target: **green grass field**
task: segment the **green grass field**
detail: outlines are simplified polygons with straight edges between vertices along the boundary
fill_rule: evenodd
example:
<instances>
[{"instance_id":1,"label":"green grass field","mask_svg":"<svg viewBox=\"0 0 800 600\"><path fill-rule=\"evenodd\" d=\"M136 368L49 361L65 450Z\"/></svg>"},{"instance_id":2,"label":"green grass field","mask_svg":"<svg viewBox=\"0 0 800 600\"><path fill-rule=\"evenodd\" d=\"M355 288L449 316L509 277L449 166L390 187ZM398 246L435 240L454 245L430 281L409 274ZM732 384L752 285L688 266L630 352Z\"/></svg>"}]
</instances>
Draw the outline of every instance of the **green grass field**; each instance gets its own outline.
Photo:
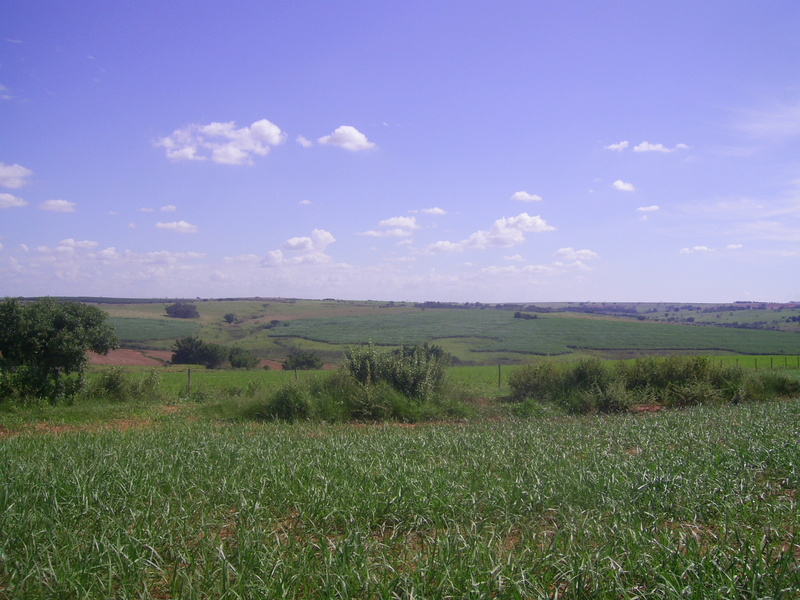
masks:
<instances>
[{"instance_id":1,"label":"green grass field","mask_svg":"<svg viewBox=\"0 0 800 600\"><path fill-rule=\"evenodd\" d=\"M514 319L512 311L494 309L420 309L410 305L370 302L242 300L197 302L200 320L171 319L164 315L165 304L100 304L109 314L125 347L171 349L174 339L186 335L196 335L207 342L241 346L263 358L282 359L293 347L318 352L329 362L335 362L349 346L370 342L391 346L433 341L465 364L511 364L525 362L537 355L591 355L606 358L621 358L657 353L689 353L800 356L800 336L789 331L732 328L664 321L667 315L690 314L709 323L735 318L741 321L784 320L799 311L751 310L717 314L692 311L665 312L669 306L641 305L638 310L658 312L639 314L644 320L569 312L539 313L536 319ZM223 321L226 313L234 313L239 321L232 325Z\"/></svg>"},{"instance_id":2,"label":"green grass field","mask_svg":"<svg viewBox=\"0 0 800 600\"><path fill-rule=\"evenodd\" d=\"M106 427L33 429L0 439L0 597L5 598L576 598L797 598L800 587L800 539L797 532L800 479L800 403L796 400L600 418L563 418L417 426L241 424L204 420L190 422L179 413L152 408L149 418L114 422Z\"/></svg>"}]
</instances>

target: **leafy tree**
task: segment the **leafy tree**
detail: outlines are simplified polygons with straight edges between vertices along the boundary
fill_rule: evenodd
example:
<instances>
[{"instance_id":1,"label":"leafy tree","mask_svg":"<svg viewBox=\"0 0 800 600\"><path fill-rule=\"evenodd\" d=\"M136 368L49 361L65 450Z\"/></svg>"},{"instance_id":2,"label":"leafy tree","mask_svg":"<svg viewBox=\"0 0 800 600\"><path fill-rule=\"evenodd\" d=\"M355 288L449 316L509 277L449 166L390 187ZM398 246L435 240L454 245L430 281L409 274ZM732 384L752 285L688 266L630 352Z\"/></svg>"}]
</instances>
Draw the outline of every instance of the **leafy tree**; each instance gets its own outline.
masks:
<instances>
[{"instance_id":1,"label":"leafy tree","mask_svg":"<svg viewBox=\"0 0 800 600\"><path fill-rule=\"evenodd\" d=\"M235 346L230 349L228 357L231 367L235 368L252 369L256 367L259 361L258 358L248 351L238 346Z\"/></svg>"},{"instance_id":2,"label":"leafy tree","mask_svg":"<svg viewBox=\"0 0 800 600\"><path fill-rule=\"evenodd\" d=\"M283 361L283 370L308 370L321 369L323 365L323 360L315 353L308 351L294 351Z\"/></svg>"},{"instance_id":3,"label":"leafy tree","mask_svg":"<svg viewBox=\"0 0 800 600\"><path fill-rule=\"evenodd\" d=\"M218 368L223 364L228 357L228 354L222 345L204 342L198 338L193 336L186 336L175 341L173 354L171 360L172 364L188 364L203 365L210 369Z\"/></svg>"},{"instance_id":4,"label":"leafy tree","mask_svg":"<svg viewBox=\"0 0 800 600\"><path fill-rule=\"evenodd\" d=\"M186 302L176 302L176 303L166 306L165 310L167 315L174 318L182 318L186 319L191 318L199 318L200 315L195 304Z\"/></svg>"},{"instance_id":5,"label":"leafy tree","mask_svg":"<svg viewBox=\"0 0 800 600\"><path fill-rule=\"evenodd\" d=\"M107 314L96 307L75 302L44 298L30 303L7 297L0 305L0 396L11 395L23 398L47 398L53 405L61 398L71 398L83 385L82 374L88 362L87 351L105 354L110 350L119 347L113 326L106 322ZM68 377L77 374L77 378Z\"/></svg>"},{"instance_id":6,"label":"leafy tree","mask_svg":"<svg viewBox=\"0 0 800 600\"><path fill-rule=\"evenodd\" d=\"M238 322L237 316L233 313L228 313L224 315L224 319L228 324L232 324Z\"/></svg>"}]
</instances>

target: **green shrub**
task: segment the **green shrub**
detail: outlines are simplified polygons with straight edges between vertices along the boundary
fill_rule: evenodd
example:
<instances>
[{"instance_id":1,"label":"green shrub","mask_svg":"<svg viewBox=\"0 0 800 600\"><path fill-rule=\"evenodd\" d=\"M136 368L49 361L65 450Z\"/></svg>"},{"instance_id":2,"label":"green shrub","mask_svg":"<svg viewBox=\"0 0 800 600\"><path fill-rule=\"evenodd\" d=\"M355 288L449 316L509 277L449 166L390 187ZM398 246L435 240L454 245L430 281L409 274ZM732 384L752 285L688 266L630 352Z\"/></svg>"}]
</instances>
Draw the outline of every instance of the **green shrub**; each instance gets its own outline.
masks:
<instances>
[{"instance_id":1,"label":"green shrub","mask_svg":"<svg viewBox=\"0 0 800 600\"><path fill-rule=\"evenodd\" d=\"M259 420L280 420L292 422L307 419L311 411L311 402L306 388L296 384L291 384L280 388L265 400L261 399L248 406L245 410L245 416Z\"/></svg>"},{"instance_id":2,"label":"green shrub","mask_svg":"<svg viewBox=\"0 0 800 600\"><path fill-rule=\"evenodd\" d=\"M381 353L371 344L351 349L345 356L342 368L363 386L374 386L380 383L385 383L408 399L422 403L433 401L440 394L446 379L446 371L451 359L440 347L426 344L416 346L404 346L396 351Z\"/></svg>"}]
</instances>

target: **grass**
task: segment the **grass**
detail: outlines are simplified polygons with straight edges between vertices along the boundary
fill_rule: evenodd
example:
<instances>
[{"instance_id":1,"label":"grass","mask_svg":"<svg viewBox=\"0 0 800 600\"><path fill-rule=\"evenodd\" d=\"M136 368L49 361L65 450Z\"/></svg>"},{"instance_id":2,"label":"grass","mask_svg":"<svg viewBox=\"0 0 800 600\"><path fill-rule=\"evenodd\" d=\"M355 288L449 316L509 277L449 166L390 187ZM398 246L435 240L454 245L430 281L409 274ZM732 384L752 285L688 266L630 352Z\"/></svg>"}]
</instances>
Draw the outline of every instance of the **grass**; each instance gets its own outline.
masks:
<instances>
[{"instance_id":1,"label":"grass","mask_svg":"<svg viewBox=\"0 0 800 600\"><path fill-rule=\"evenodd\" d=\"M0 598L203 598L281 597L300 598L492 597L513 598L797 598L800 581L797 492L800 487L800 404L797 400L598 418L567 418L411 427L387 426L244 424L167 419L136 429L12 435L0 442Z\"/></svg>"}]
</instances>

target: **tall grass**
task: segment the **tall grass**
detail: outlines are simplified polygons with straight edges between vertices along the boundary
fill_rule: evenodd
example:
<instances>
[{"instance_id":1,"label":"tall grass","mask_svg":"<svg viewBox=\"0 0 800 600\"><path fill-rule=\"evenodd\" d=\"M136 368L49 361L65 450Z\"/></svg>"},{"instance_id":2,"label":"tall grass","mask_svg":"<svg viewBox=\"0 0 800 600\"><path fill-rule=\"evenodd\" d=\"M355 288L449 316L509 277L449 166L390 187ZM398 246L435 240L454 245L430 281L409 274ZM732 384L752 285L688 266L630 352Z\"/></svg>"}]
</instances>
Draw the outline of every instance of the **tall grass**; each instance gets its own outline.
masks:
<instances>
[{"instance_id":1,"label":"tall grass","mask_svg":"<svg viewBox=\"0 0 800 600\"><path fill-rule=\"evenodd\" d=\"M508 378L512 400L521 401L529 399L554 403L562 406L571 412L619 412L627 410L634 404L654 404L671 407L682 407L708 403L734 403L800 394L800 380L781 371L746 372L743 368L714 361L705 356L671 356L665 358L650 357L626 362L608 363L595 359L586 359L572 364L559 364L545 360L539 360L514 370Z\"/></svg>"},{"instance_id":2,"label":"tall grass","mask_svg":"<svg viewBox=\"0 0 800 600\"><path fill-rule=\"evenodd\" d=\"M0 443L0 598L486 598L797 598L800 581L797 492L800 488L800 402L790 401L688 409L643 416L586 417L416 427L264 424L175 423L137 430L9 436Z\"/></svg>"}]
</instances>

